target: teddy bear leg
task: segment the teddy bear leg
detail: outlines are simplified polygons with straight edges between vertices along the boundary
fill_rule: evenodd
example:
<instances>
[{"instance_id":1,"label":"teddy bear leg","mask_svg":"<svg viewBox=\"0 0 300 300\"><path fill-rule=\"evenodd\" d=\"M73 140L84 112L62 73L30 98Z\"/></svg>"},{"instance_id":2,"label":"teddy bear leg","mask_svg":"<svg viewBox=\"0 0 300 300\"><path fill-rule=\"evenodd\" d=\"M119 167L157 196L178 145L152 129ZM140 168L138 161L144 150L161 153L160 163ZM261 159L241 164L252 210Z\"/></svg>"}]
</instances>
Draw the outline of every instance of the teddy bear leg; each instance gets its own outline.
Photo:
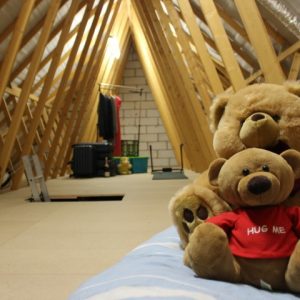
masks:
<instances>
[{"instance_id":1,"label":"teddy bear leg","mask_svg":"<svg viewBox=\"0 0 300 300\"><path fill-rule=\"evenodd\" d=\"M286 282L291 291L300 293L300 242L299 240L290 258L285 276Z\"/></svg>"},{"instance_id":2,"label":"teddy bear leg","mask_svg":"<svg viewBox=\"0 0 300 300\"><path fill-rule=\"evenodd\" d=\"M190 237L190 242L185 251L184 263L194 270L197 275L204 278L221 280L233 282L240 282L240 268L231 251L228 246L228 241L226 233L219 227L210 223L199 224Z\"/></svg>"}]
</instances>

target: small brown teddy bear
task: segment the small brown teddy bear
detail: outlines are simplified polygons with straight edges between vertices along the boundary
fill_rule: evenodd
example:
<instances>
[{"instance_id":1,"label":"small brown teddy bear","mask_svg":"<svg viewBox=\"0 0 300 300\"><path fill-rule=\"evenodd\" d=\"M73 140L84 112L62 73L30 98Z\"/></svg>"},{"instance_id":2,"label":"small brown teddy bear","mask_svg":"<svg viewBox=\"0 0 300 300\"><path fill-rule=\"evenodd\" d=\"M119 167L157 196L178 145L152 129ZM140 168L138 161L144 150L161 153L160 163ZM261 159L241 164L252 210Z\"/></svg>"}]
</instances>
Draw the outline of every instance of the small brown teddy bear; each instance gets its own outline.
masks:
<instances>
[{"instance_id":1,"label":"small brown teddy bear","mask_svg":"<svg viewBox=\"0 0 300 300\"><path fill-rule=\"evenodd\" d=\"M213 146L219 157L228 158L242 150L253 147L265 149L278 153L288 149L300 150L300 82L288 82L283 85L264 83L250 85L233 94L226 93L218 96L214 100L210 110L210 126L213 133ZM188 244L189 236L198 225L204 222L206 218L230 210L230 206L223 202L217 187L210 184L206 170L191 184L177 192L172 198L169 204L169 210L180 237L183 249ZM290 204L299 204L300 194L300 181L296 180L294 188L289 198Z\"/></svg>"},{"instance_id":2,"label":"small brown teddy bear","mask_svg":"<svg viewBox=\"0 0 300 300\"><path fill-rule=\"evenodd\" d=\"M185 250L185 264L191 267L200 277L239 283L244 283L264 288L278 290L286 290L300 293L300 207L288 207L283 205L293 188L294 179L300 172L300 153L295 150L287 150L279 155L263 149L251 148L237 153L227 160L221 157L211 163L208 174L211 185L218 186L221 196L235 209L210 218L204 223L196 227Z\"/></svg>"}]
</instances>

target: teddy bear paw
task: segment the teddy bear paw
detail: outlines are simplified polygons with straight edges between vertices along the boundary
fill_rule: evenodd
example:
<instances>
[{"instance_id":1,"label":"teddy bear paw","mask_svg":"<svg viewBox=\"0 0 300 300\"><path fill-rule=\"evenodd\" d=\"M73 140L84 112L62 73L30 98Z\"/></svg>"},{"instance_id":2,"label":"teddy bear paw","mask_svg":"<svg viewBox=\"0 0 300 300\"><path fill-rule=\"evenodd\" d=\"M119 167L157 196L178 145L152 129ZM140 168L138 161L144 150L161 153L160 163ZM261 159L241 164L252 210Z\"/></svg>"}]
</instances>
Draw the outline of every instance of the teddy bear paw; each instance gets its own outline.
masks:
<instances>
[{"instance_id":1,"label":"teddy bear paw","mask_svg":"<svg viewBox=\"0 0 300 300\"><path fill-rule=\"evenodd\" d=\"M182 225L184 229L188 234L192 233L197 226L202 223L208 218L209 214L208 209L204 206L200 204L199 206L194 209L186 208L183 209L182 218Z\"/></svg>"}]
</instances>

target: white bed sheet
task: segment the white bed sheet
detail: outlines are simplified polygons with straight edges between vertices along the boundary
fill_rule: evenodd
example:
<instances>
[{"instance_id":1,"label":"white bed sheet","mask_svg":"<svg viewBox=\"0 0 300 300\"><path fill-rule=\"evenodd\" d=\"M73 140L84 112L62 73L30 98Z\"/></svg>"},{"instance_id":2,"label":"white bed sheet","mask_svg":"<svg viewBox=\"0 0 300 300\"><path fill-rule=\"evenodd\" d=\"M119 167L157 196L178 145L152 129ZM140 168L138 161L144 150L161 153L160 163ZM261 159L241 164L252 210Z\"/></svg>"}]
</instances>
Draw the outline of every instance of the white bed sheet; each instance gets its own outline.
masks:
<instances>
[{"instance_id":1,"label":"white bed sheet","mask_svg":"<svg viewBox=\"0 0 300 300\"><path fill-rule=\"evenodd\" d=\"M104 300L108 299L113 300L142 300L157 299L180 300L193 300L197 299L206 300L212 300L216 299L229 300L237 299L242 300L287 300L300 299L300 295L295 295L287 293L271 292L258 289L254 287L242 284L234 284L218 281L201 279L195 276L192 270L183 265L183 251L179 246L179 238L174 227L170 227L139 246L133 250L114 266L85 282L70 296L69 300Z\"/></svg>"}]
</instances>

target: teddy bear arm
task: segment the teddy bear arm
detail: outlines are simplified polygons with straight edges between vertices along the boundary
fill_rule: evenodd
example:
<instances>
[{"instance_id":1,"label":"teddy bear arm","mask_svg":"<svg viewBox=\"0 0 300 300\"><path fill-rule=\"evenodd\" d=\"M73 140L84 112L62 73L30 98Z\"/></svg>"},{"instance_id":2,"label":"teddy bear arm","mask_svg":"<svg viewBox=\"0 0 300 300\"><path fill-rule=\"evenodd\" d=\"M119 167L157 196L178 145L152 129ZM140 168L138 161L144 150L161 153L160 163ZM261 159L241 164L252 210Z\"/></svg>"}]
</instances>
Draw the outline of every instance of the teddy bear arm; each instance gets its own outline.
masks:
<instances>
[{"instance_id":1,"label":"teddy bear arm","mask_svg":"<svg viewBox=\"0 0 300 300\"><path fill-rule=\"evenodd\" d=\"M292 206L294 207L288 207L287 210L288 215L292 223L293 229L299 240L300 238L300 207Z\"/></svg>"},{"instance_id":2,"label":"teddy bear arm","mask_svg":"<svg viewBox=\"0 0 300 300\"><path fill-rule=\"evenodd\" d=\"M300 293L300 241L298 241L294 250L290 258L285 276L286 283L290 289L294 292Z\"/></svg>"}]
</instances>

